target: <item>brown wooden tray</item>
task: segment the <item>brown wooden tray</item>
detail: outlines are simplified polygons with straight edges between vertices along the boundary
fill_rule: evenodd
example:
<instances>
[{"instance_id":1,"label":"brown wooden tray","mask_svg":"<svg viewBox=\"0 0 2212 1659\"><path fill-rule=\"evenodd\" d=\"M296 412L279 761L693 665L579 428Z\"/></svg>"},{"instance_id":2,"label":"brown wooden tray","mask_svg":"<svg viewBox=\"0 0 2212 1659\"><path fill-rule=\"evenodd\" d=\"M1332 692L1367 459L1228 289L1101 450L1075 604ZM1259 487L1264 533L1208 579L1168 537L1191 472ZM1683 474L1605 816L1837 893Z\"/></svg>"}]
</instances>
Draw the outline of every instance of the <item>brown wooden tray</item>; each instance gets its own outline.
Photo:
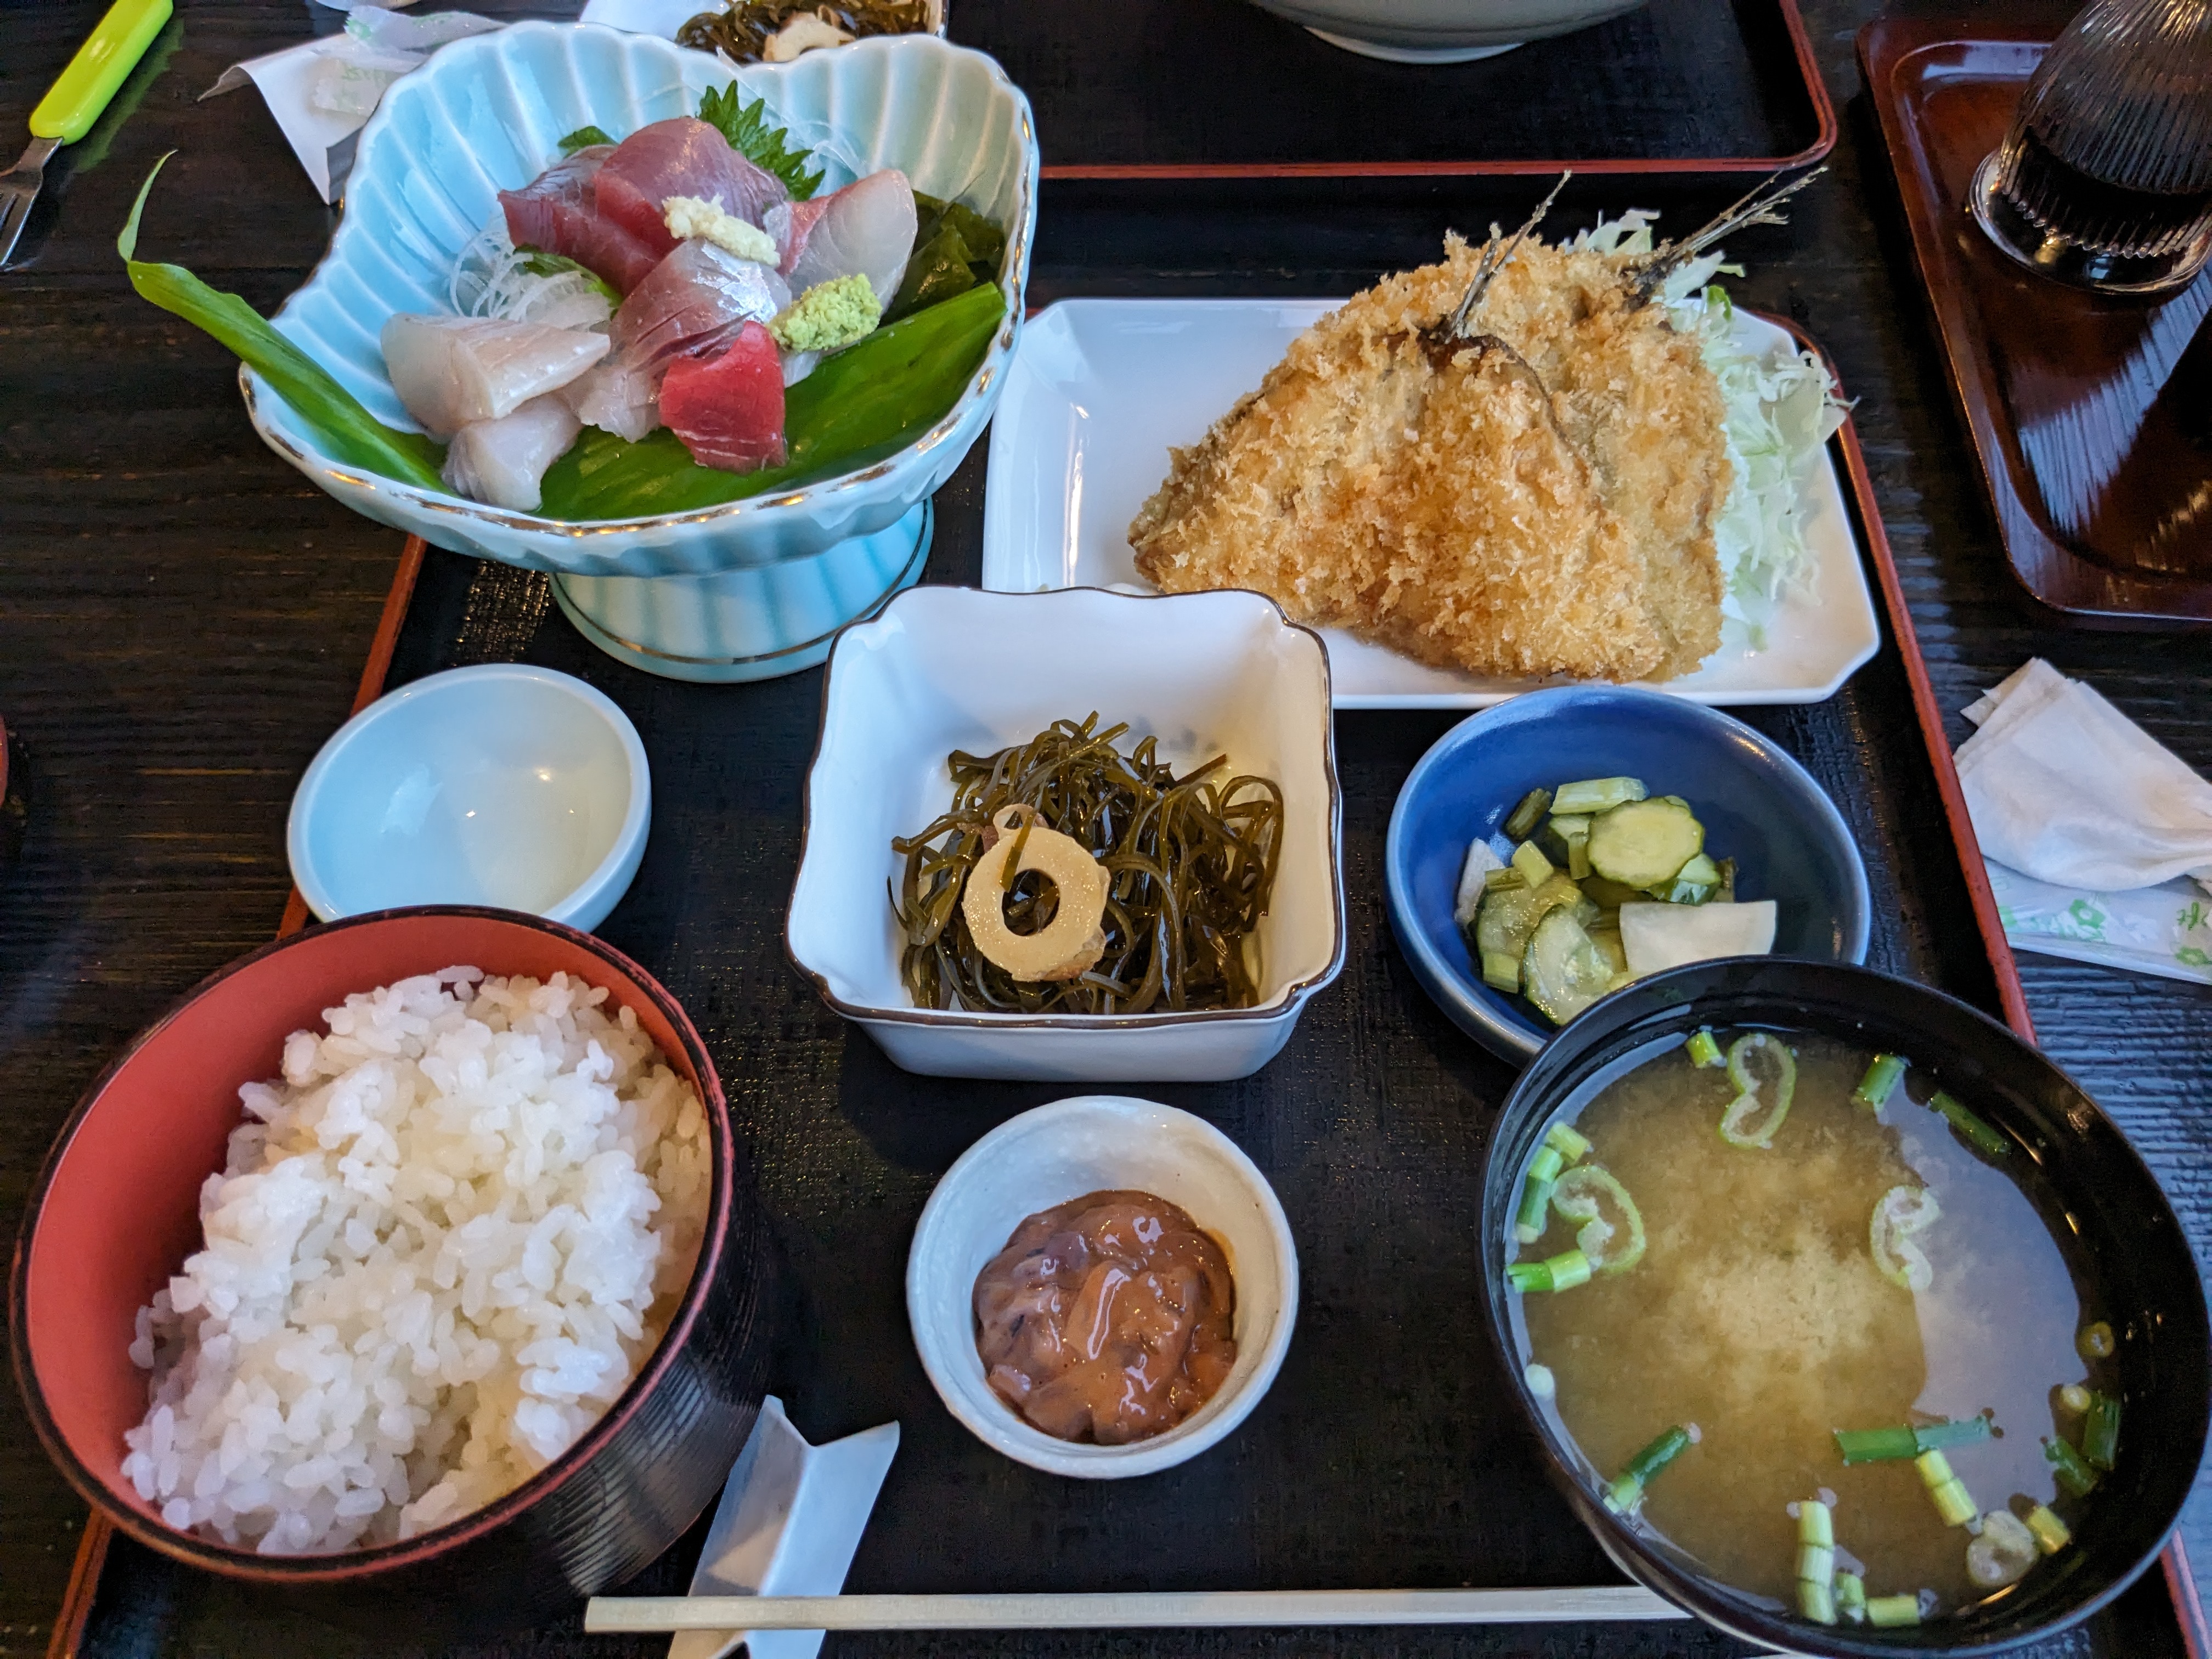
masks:
<instances>
[{"instance_id":1,"label":"brown wooden tray","mask_svg":"<svg viewBox=\"0 0 2212 1659\"><path fill-rule=\"evenodd\" d=\"M1963 200L1976 166L2001 141L2022 88L2056 30L2051 27L1878 18L1858 34L1861 64L1893 165L1950 372L2014 572L2034 598L2087 626L2152 627L2212 623L2212 269L2181 293L2157 301L2109 300L2027 273L1991 246L1972 223Z\"/></svg>"}]
</instances>

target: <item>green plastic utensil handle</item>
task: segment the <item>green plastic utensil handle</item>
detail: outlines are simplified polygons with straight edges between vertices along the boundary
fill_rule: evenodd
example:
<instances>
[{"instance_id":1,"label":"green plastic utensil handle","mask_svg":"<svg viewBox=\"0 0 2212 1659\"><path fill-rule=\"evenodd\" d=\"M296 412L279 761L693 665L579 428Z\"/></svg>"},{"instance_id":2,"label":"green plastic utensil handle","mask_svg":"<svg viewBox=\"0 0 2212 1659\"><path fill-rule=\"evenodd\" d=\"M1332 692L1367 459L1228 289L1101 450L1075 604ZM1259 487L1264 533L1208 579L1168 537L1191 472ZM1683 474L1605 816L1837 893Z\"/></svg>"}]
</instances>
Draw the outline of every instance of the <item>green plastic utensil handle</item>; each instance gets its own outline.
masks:
<instances>
[{"instance_id":1,"label":"green plastic utensil handle","mask_svg":"<svg viewBox=\"0 0 2212 1659\"><path fill-rule=\"evenodd\" d=\"M72 143L82 138L172 15L174 0L117 0L36 107L27 124L33 137Z\"/></svg>"}]
</instances>

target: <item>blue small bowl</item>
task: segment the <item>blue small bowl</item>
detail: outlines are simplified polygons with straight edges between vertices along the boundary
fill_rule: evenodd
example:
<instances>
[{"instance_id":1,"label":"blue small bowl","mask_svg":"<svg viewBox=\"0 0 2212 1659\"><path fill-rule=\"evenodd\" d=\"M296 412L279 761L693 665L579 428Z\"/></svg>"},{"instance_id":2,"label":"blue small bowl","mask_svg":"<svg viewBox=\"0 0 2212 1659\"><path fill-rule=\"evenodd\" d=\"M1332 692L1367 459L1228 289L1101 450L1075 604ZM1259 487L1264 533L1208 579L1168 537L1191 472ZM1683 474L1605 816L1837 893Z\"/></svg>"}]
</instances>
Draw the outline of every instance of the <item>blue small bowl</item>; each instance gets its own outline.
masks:
<instances>
[{"instance_id":1,"label":"blue small bowl","mask_svg":"<svg viewBox=\"0 0 2212 1659\"><path fill-rule=\"evenodd\" d=\"M1684 796L1706 828L1708 851L1736 860L1739 896L1778 902L1774 956L1861 963L1868 950L1871 902L1863 859L1841 816L1811 775L1767 738L1727 714L1662 693L1629 688L1574 686L1528 693L1477 714L1452 729L1425 754L1402 786L1392 813L1386 853L1387 900L1395 933L1420 984L1454 1023L1500 1057L1518 1066L1531 1060L1556 1030L1521 999L1486 987L1452 914L1458 880L1471 841L1487 837L1501 853L1510 852L1500 832L1504 820L1528 790L1573 780L1626 775L1644 779L1654 793Z\"/></svg>"},{"instance_id":2,"label":"blue small bowl","mask_svg":"<svg viewBox=\"0 0 2212 1659\"><path fill-rule=\"evenodd\" d=\"M640 736L617 704L586 682L544 667L495 663L429 675L381 698L337 731L312 763L295 794L288 827L288 853L295 883L321 921L424 904L483 905L536 915L589 933L601 923L629 887L643 857L650 819L650 773Z\"/></svg>"}]
</instances>

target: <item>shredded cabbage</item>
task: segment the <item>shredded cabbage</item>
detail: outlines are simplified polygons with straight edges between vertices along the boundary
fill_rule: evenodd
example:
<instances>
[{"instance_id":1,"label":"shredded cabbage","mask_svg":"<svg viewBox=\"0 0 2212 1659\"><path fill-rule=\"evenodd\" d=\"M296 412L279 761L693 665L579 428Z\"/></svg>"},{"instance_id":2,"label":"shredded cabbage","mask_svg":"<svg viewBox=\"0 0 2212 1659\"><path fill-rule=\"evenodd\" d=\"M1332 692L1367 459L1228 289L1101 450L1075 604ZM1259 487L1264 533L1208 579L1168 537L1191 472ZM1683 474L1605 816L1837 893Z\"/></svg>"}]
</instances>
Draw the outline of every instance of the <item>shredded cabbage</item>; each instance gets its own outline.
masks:
<instances>
[{"instance_id":1,"label":"shredded cabbage","mask_svg":"<svg viewBox=\"0 0 2212 1659\"><path fill-rule=\"evenodd\" d=\"M1675 328L1695 337L1723 395L1727 451L1733 473L1730 492L1715 522L1716 545L1724 583L1723 617L1751 649L1765 648L1766 629L1791 589L1807 583L1814 563L1803 534L1800 495L1813 464L1849 412L1824 364L1812 351L1750 351L1737 343L1732 301L1713 277L1744 273L1717 251L1687 262L1671 275L1658 295ZM1652 252L1655 211L1633 209L1577 235L1571 246L1608 253L1637 254Z\"/></svg>"}]
</instances>

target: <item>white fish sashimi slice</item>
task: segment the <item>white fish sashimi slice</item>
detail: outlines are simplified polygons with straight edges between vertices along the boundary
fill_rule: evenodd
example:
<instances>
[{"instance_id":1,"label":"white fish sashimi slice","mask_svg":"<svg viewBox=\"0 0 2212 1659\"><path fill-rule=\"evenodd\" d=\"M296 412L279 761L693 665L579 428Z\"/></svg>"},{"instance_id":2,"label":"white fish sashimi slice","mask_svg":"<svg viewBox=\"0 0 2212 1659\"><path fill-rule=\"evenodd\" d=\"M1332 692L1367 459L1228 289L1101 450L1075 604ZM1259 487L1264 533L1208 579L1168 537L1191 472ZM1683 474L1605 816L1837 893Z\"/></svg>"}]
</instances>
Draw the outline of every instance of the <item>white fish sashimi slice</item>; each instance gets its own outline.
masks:
<instances>
[{"instance_id":1,"label":"white fish sashimi slice","mask_svg":"<svg viewBox=\"0 0 2212 1659\"><path fill-rule=\"evenodd\" d=\"M449 488L471 499L515 511L535 512L540 505L542 480L546 470L568 449L580 433L580 422L560 396L549 394L532 399L504 417L474 422L464 427L451 441L442 475Z\"/></svg>"},{"instance_id":2,"label":"white fish sashimi slice","mask_svg":"<svg viewBox=\"0 0 2212 1659\"><path fill-rule=\"evenodd\" d=\"M665 366L631 362L625 359L608 358L558 394L583 423L635 442L641 441L661 424L659 410L658 386Z\"/></svg>"},{"instance_id":3,"label":"white fish sashimi slice","mask_svg":"<svg viewBox=\"0 0 2212 1659\"><path fill-rule=\"evenodd\" d=\"M918 223L913 190L905 174L896 168L872 173L822 200L819 211L808 217L814 203L795 204L787 220L779 218L769 228L786 246L785 271L795 296L821 283L854 273L866 276L881 307L887 308L896 294L914 246Z\"/></svg>"},{"instance_id":4,"label":"white fish sashimi slice","mask_svg":"<svg viewBox=\"0 0 2212 1659\"><path fill-rule=\"evenodd\" d=\"M505 418L532 399L559 389L581 375L610 350L606 335L516 321L398 313L386 321L380 338L392 386L410 415L434 437L445 440L471 423Z\"/></svg>"},{"instance_id":5,"label":"white fish sashimi slice","mask_svg":"<svg viewBox=\"0 0 2212 1659\"><path fill-rule=\"evenodd\" d=\"M505 318L569 331L606 331L614 308L602 291L580 273L565 273L559 276L544 279L515 297Z\"/></svg>"}]
</instances>

